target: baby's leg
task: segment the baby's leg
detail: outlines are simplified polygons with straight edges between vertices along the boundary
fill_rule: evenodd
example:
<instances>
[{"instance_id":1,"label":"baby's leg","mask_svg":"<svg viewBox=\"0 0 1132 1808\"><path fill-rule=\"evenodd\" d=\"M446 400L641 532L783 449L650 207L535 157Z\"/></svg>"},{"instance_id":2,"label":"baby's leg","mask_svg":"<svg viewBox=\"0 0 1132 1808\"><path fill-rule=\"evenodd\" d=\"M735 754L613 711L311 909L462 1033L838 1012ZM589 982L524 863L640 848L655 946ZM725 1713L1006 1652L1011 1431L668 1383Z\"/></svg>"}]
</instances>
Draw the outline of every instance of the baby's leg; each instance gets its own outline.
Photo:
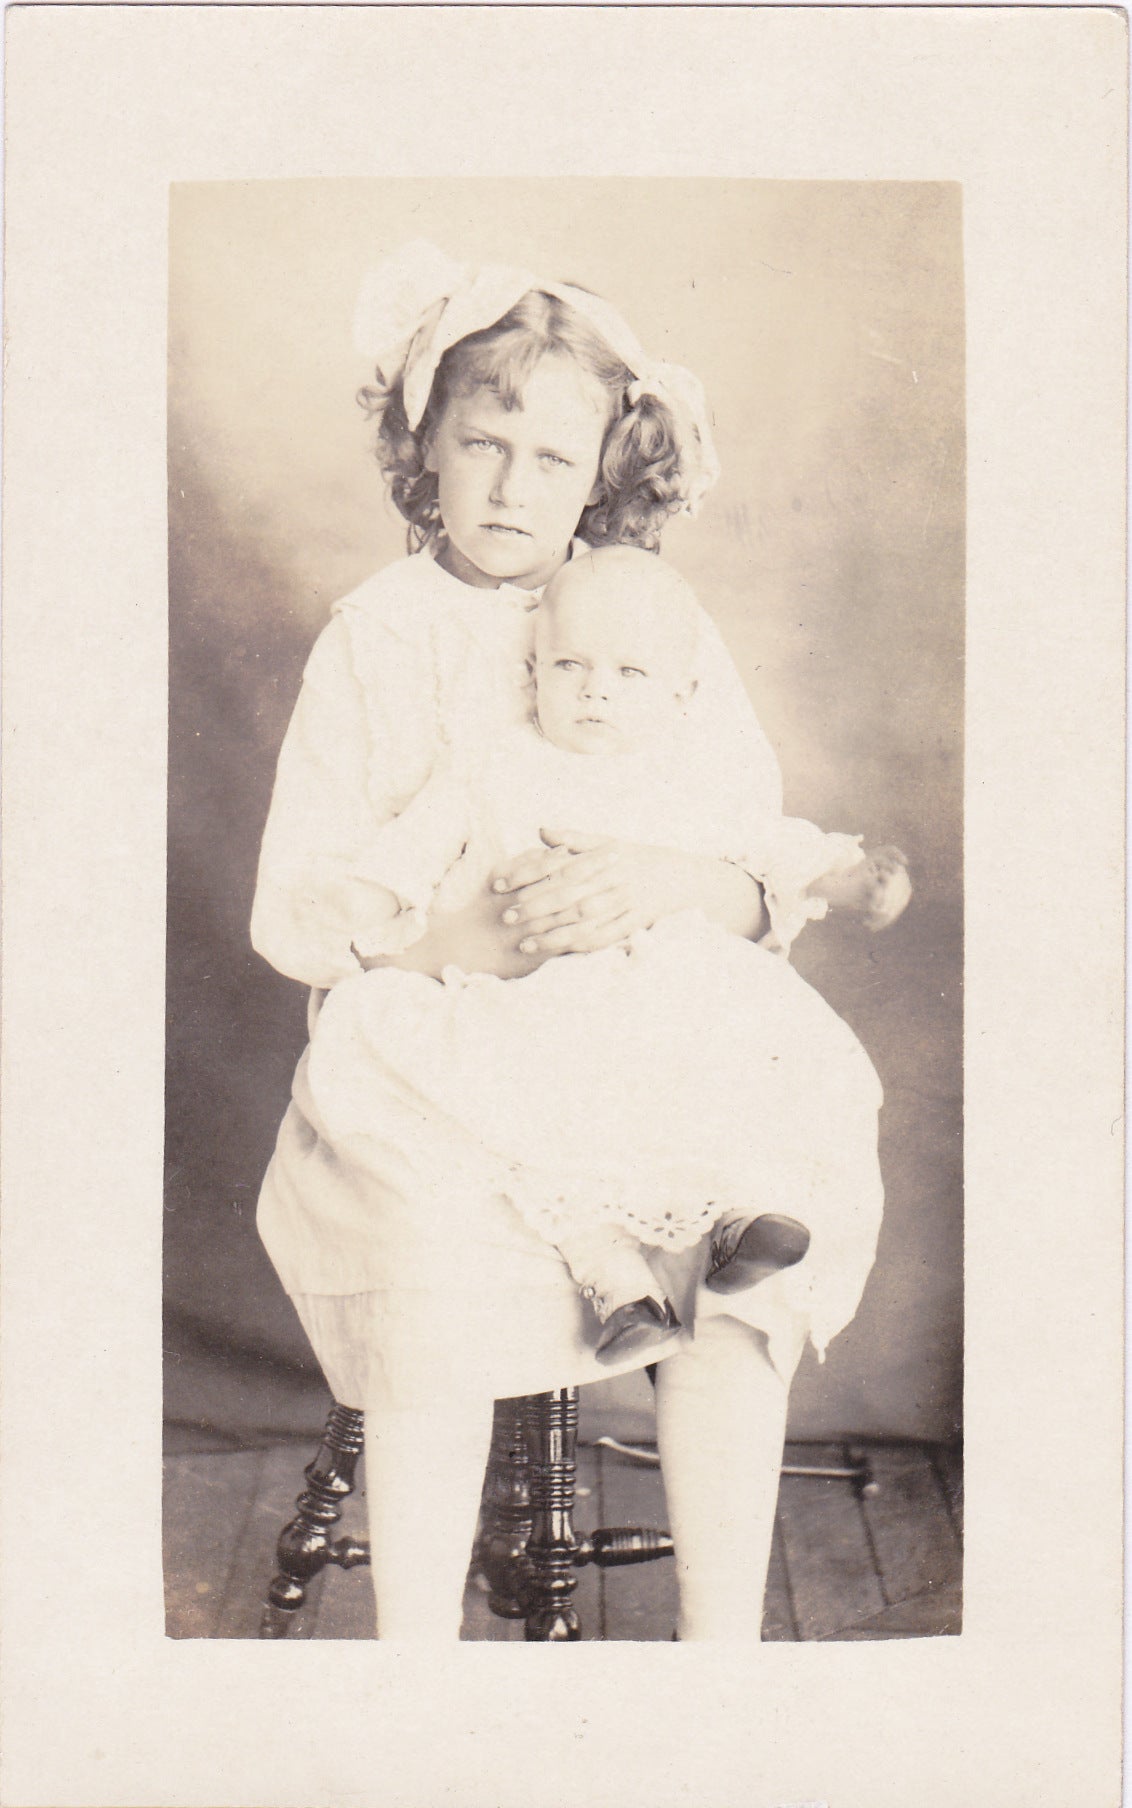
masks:
<instances>
[{"instance_id":1,"label":"baby's leg","mask_svg":"<svg viewBox=\"0 0 1132 1808\"><path fill-rule=\"evenodd\" d=\"M618 1361L634 1352L659 1346L672 1340L681 1329L674 1310L652 1270L638 1242L623 1229L611 1223L569 1233L556 1244L584 1297L590 1301L603 1328L594 1352L603 1363Z\"/></svg>"},{"instance_id":2,"label":"baby's leg","mask_svg":"<svg viewBox=\"0 0 1132 1808\"><path fill-rule=\"evenodd\" d=\"M663 1303L664 1290L654 1275L638 1241L618 1226L610 1224L571 1232L558 1238L557 1246L580 1289L587 1298L591 1298L599 1312L608 1311L642 1298L651 1297Z\"/></svg>"},{"instance_id":3,"label":"baby's leg","mask_svg":"<svg viewBox=\"0 0 1132 1808\"><path fill-rule=\"evenodd\" d=\"M683 1641L759 1641L779 1484L789 1384L772 1365L763 1335L733 1318L721 1315L698 1323L694 1344L658 1363L656 1389L658 1439L680 1591L679 1637Z\"/></svg>"}]
</instances>

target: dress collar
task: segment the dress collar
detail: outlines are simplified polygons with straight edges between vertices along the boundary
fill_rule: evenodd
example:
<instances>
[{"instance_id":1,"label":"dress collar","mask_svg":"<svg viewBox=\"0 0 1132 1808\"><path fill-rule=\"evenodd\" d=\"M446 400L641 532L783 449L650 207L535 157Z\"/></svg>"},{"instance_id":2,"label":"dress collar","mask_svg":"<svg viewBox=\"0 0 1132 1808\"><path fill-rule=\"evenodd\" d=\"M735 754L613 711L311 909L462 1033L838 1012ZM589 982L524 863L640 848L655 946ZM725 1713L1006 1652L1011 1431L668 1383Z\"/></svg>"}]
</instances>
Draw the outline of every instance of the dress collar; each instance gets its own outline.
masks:
<instances>
[{"instance_id":1,"label":"dress collar","mask_svg":"<svg viewBox=\"0 0 1132 1808\"><path fill-rule=\"evenodd\" d=\"M492 597L512 608L519 608L526 612L533 612L541 600L545 586L534 589L527 589L512 583L504 582L494 589L484 589L466 584L440 566L432 549L423 549L422 555L431 559L439 576L465 597L470 592L480 597L487 596ZM588 544L578 537L574 537L571 542L569 557L576 557L590 550Z\"/></svg>"}]
</instances>

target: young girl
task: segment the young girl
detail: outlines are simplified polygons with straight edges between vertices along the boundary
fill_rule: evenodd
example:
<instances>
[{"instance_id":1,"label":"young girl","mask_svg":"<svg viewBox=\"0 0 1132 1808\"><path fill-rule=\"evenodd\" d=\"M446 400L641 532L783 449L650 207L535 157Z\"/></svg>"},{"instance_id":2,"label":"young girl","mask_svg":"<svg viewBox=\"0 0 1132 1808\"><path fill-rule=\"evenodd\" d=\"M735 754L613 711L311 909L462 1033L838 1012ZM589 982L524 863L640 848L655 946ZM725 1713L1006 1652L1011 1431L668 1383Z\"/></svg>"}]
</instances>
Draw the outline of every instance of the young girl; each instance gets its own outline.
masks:
<instances>
[{"instance_id":1,"label":"young girl","mask_svg":"<svg viewBox=\"0 0 1132 1808\"><path fill-rule=\"evenodd\" d=\"M366 400L378 417L382 464L416 550L341 600L314 648L282 751L264 840L252 924L254 946L280 970L310 987L312 1026L327 992L361 969L357 953L388 925L388 892L369 864L381 833L445 762L471 771L530 713L529 662L538 596L578 543L655 546L666 518L699 502L717 472L700 388L686 371L650 360L618 314L586 291L500 267L469 271L417 244L386 263L365 295L359 323L380 373ZM421 1159L420 1118L391 1085L372 1106L365 1156L320 1134L307 1052L301 1060L258 1208L260 1231L339 1401L364 1408L372 1572L382 1639L456 1638L496 1398L584 1382L599 1375L587 1310L563 1261L495 1188L469 1186L439 1158ZM687 1335L657 1367L657 1428L680 1583L680 1638L758 1638L790 1378L811 1325L779 1275L723 1296L701 1285L709 1254L703 1244L666 1260L666 1291ZM513 977L551 955L609 949L657 920L692 908L739 936L758 937L769 927L757 871L746 864L620 838L595 838L566 822L501 867L490 887L457 910L431 912L424 936L386 962L437 977L449 968ZM767 817L782 815L779 769L713 625L701 615L698 684L683 727L687 754ZM876 1140L871 1117L854 1131L865 1152ZM445 1473L428 1486L439 1452Z\"/></svg>"},{"instance_id":2,"label":"young girl","mask_svg":"<svg viewBox=\"0 0 1132 1808\"><path fill-rule=\"evenodd\" d=\"M874 1255L880 1204L875 1155L858 1162L853 1129L875 1118L880 1086L855 1037L781 959L686 911L603 953L547 963L530 978L507 982L450 971L441 986L425 976L378 968L338 984L311 1038L310 1092L324 1136L365 1163L374 1109L393 1086L419 1113L421 1168L443 1147L445 1169L506 1192L529 1224L556 1246L602 1325L595 1352L604 1363L673 1339L680 1321L644 1251L685 1251L712 1233L707 1288L730 1293L802 1260L791 1291L808 1305L811 1335L823 1346L852 1312ZM455 908L485 888L496 866L536 841L544 824L572 820L594 831L731 859L757 857L779 935L825 907L829 893L877 927L893 919L909 895L904 868L892 849L866 860L856 839L753 813L742 796L687 756L681 728L694 691L699 612L689 587L654 555L623 546L575 555L547 585L535 622L535 719L505 735L475 773L441 769L373 844L368 871L388 886L388 923L358 958L402 951L423 933L430 908ZM444 1144L437 1113L469 1134Z\"/></svg>"}]
</instances>

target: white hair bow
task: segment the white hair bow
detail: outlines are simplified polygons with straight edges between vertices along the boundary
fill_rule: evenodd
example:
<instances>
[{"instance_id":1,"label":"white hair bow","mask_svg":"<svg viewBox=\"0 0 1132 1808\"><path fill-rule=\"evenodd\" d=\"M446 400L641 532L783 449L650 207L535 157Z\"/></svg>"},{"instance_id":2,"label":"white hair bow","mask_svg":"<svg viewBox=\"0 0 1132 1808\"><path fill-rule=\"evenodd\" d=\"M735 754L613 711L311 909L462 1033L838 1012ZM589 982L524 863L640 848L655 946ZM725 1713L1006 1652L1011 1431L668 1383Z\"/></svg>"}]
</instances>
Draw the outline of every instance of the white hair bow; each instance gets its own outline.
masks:
<instances>
[{"instance_id":1,"label":"white hair bow","mask_svg":"<svg viewBox=\"0 0 1132 1808\"><path fill-rule=\"evenodd\" d=\"M678 439L684 507L693 514L720 474L703 389L693 374L681 366L650 360L624 319L604 300L576 287L542 279L526 271L497 264L471 268L456 263L429 242L416 239L388 257L364 279L355 315L356 349L375 363L388 387L400 378L407 424L415 430L423 416L439 362L451 345L498 322L530 290L560 299L585 317L633 375L626 397L631 406L648 394L666 405L672 414Z\"/></svg>"}]
</instances>

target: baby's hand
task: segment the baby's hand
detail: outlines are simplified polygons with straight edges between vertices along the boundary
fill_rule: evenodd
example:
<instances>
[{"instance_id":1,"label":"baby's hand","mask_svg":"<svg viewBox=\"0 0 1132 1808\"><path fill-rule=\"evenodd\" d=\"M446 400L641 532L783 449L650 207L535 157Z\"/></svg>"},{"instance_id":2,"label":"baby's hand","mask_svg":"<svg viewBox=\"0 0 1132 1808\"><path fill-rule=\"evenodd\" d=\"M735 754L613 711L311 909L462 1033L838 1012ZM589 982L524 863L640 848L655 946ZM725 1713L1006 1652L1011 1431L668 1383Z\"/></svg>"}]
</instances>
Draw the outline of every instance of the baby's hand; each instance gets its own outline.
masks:
<instances>
[{"instance_id":1,"label":"baby's hand","mask_svg":"<svg viewBox=\"0 0 1132 1808\"><path fill-rule=\"evenodd\" d=\"M902 913L913 894L905 856L897 847L888 846L873 850L866 850L860 862L848 870L825 875L810 888L811 894L825 898L833 910L843 910L858 916L867 928L874 931L890 926Z\"/></svg>"}]
</instances>

